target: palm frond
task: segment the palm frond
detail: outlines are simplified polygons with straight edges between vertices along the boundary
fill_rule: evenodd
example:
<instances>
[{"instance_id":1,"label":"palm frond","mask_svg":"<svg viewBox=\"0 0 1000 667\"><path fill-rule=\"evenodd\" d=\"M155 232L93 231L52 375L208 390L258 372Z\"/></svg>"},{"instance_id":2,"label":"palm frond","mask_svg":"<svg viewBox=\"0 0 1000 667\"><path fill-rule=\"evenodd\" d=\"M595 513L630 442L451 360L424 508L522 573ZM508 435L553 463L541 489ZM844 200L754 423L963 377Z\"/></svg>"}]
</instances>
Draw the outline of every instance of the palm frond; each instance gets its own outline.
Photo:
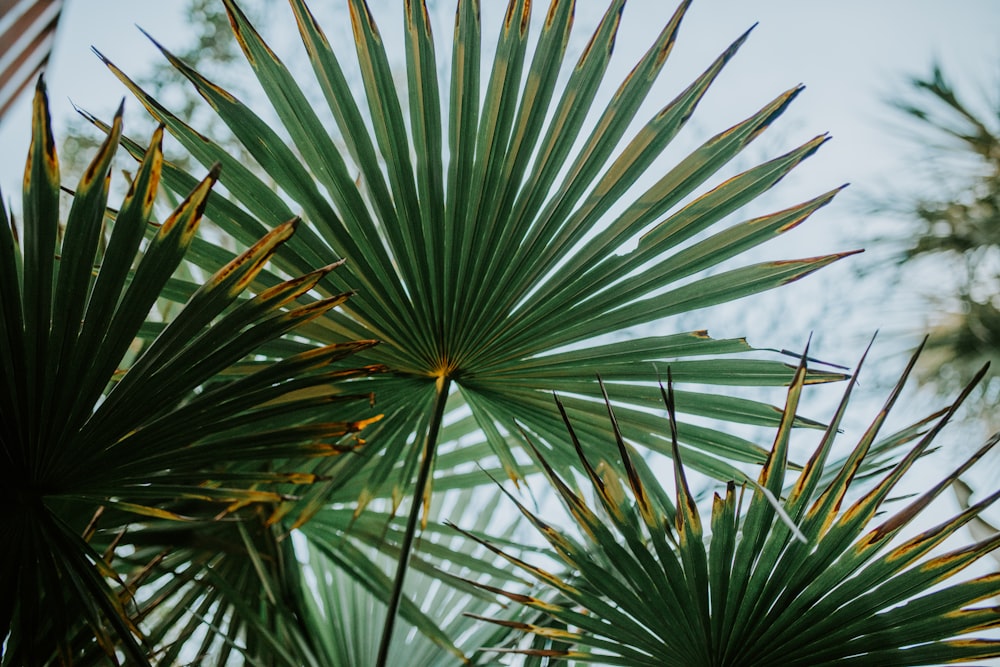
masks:
<instances>
[{"instance_id":1,"label":"palm frond","mask_svg":"<svg viewBox=\"0 0 1000 667\"><path fill-rule=\"evenodd\" d=\"M933 527L904 539L903 530L1000 440L996 435L952 472L894 512L885 511L889 494L933 441L983 374L984 370L900 459L853 502L844 503L884 422L916 360L915 355L884 406L846 459L828 471L828 458L850 396L853 380L816 451L786 488L791 427L805 376L805 365L799 366L769 458L755 483L738 491L734 482L714 498L710 518L702 518L689 489L680 457L675 457L675 510L667 511L651 501L652 491L630 470L628 449L608 442L603 448L621 452L628 474L623 478L610 468L595 469L578 449L598 502L593 508L541 459L544 470L580 530L575 534L560 531L518 503L521 511L551 546L550 557L565 568L565 574L546 570L473 536L536 580L552 595L489 588L547 619L544 623L519 625L503 618L489 621L563 643L563 648L522 647L502 650L589 663L624 665L772 665L861 664L923 665L980 660L1000 655L1000 643L981 634L998 623L996 609L976 604L1000 594L1000 578L991 574L965 581L955 580L962 570L1000 547L1000 536L994 535L941 552L940 546L1000 497L997 492ZM672 385L663 392L675 434ZM566 420L571 436L576 437L571 420Z\"/></svg>"},{"instance_id":2,"label":"palm frond","mask_svg":"<svg viewBox=\"0 0 1000 667\"><path fill-rule=\"evenodd\" d=\"M336 268L331 265L245 297L245 292L283 242L293 236L298 220L279 225L205 281L147 345L136 338L193 240L218 169L213 169L166 219L156 225L150 220L162 168L161 129L156 132L120 209L106 219L111 164L121 132L121 112L116 116L111 133L79 183L63 228L60 222L60 180L44 85L40 80L34 98L33 137L25 174L22 235L5 209L0 233L0 450L0 495L7 509L0 520L4 549L0 561L0 634L4 639L3 665L67 663L94 653L116 662L116 644L130 664L149 664L149 646L130 601L129 571L114 554L124 531L135 537L156 520L207 521L223 516L237 522L245 505L285 503L297 486L315 481L316 462L359 447L356 433L377 417L368 406L370 394L351 390L345 381L364 378L380 369L353 369L344 359L373 342L344 342L316 348L232 377L223 372L253 356L259 347L342 304L347 294L297 304Z\"/></svg>"},{"instance_id":3,"label":"palm frond","mask_svg":"<svg viewBox=\"0 0 1000 667\"><path fill-rule=\"evenodd\" d=\"M110 68L196 159L208 164L220 162L227 196L212 195L207 217L241 240L299 212L309 224L280 250L277 264L290 271L347 258L347 265L328 284L359 292L344 308L301 329L318 343L369 337L383 342L362 357L396 371L371 383L389 420L425 424L438 377L454 385L512 479L526 460L503 434L516 433L515 418L544 441L561 427L544 396L548 390L594 398L594 373L602 372L623 418L655 404L656 368L676 363L679 381L767 386L790 382L794 369L778 359L736 360L718 356L754 351L742 340L714 341L704 332L652 337L636 327L785 284L840 258L844 254L715 270L726 261L797 226L833 198L836 190L771 215L729 224L724 219L773 186L826 140L822 136L710 188L710 179L784 112L799 91L794 87L667 169L656 162L748 35L741 36L692 84L629 137L640 107L672 51L688 3L682 3L591 129L585 121L606 76L624 2L612 2L576 64L566 59L575 3L553 1L537 39L529 38L531 3L511 1L488 73L477 1L458 2L453 47L436 44L423 2L405 3L406 84L399 90L394 83L387 46L364 0L349 2L364 100L354 99L346 70L303 1L290 2L316 78L311 82L293 75L233 2L225 2L237 37L271 106L259 114L156 44L215 111L254 158L257 165L241 165L221 146L200 135L105 59ZM764 455L754 444L684 423L678 432L693 466L726 477L730 454L763 463ZM366 497L373 497L386 485L397 498L411 478L421 450L377 439ZM702 390L677 394L679 413L730 418L736 413ZM305 91L310 83L322 90L330 109L315 110ZM777 425L778 410L758 404L753 420ZM637 442L670 455L662 439L636 433ZM438 63L451 51L450 84L439 83ZM643 191L636 183L655 166L665 175ZM169 187L184 188L190 177L166 168ZM576 419L586 420L590 399L567 407ZM212 267L223 258L206 250L195 260ZM842 378L841 373L814 371L811 382ZM632 330L629 340L608 341L606 336ZM277 116L279 132L265 114Z\"/></svg>"},{"instance_id":4,"label":"palm frond","mask_svg":"<svg viewBox=\"0 0 1000 667\"><path fill-rule=\"evenodd\" d=\"M458 0L451 49L436 41L424 1L403 3L406 82L397 87L389 49L365 0L347 2L362 97L355 99L345 66L303 0L289 1L315 80L295 76L232 0L224 0L233 31L268 102L259 112L152 41L222 121L252 160L246 165L225 147L202 135L98 52L110 69L197 162L223 165L220 181L227 193L210 196L205 216L242 243L296 214L307 223L276 254L275 267L290 274L346 259L345 267L317 286L317 296L358 289L351 301L297 329L316 346L366 338L382 342L357 358L392 370L367 382L387 417L359 455L360 509L376 497L413 497L388 616L394 615L420 508L429 502L435 456L461 448L461 441L442 441L441 425L470 416L507 476L518 481L529 458L513 435L524 427L560 470L577 466L576 456L558 445L562 421L546 397L554 387L566 395L565 408L582 431L609 436L608 425L591 414L600 396L593 376L607 372L609 391L634 443L671 456L671 444L645 427L649 408L658 407L657 368L677 363L679 379L711 385L785 386L796 371L778 357L732 360L722 355L756 352L743 340L713 340L704 331L651 336L649 324L788 284L852 253L750 264L739 256L794 228L833 199L837 189L772 214L732 222L729 217L770 189L826 141L823 135L727 179L721 175L737 156L781 115L801 90L794 86L668 166L660 160L748 35L740 35L698 78L644 123L637 115L672 50L689 2L682 2L603 111L593 108L606 80L625 2L613 0L575 64L567 56L576 5L572 0L552 0L539 30L532 34L532 2L509 0L492 58L485 53L479 1ZM721 479L741 474L728 460L764 463L767 453L751 442L696 423L702 417L778 426L781 411L765 402L725 398L703 388L677 393L677 411L688 416L677 430L686 462ZM191 259L210 271L226 257L204 246ZM164 171L167 187L184 190L191 177L168 166ZM810 382L844 379L840 372L813 370ZM442 82L437 66L442 55L451 55L450 80ZM309 83L321 90L328 108L317 108L307 93ZM261 289L273 285L279 275L260 273ZM595 125L587 126L591 111L600 111Z\"/></svg>"},{"instance_id":5,"label":"palm frond","mask_svg":"<svg viewBox=\"0 0 1000 667\"><path fill-rule=\"evenodd\" d=\"M495 603L495 598L470 583L470 579L499 585L520 585L524 583L498 558L436 519L443 514L466 525L471 532L481 535L497 522L498 493L488 496L479 489L437 495L430 511L430 519L414 549L400 613L402 623L395 627L388 663L430 667L492 664L492 654L483 649L507 640L511 633L503 628L484 626L462 612L512 614ZM310 627L314 627L324 664L346 666L375 663L382 626L369 620L383 617L394 583L384 571L399 558L399 548L405 536L405 522L370 510L353 521L350 510L321 512L301 530L307 540L308 568L323 585L309 587L304 594L310 603L303 605ZM518 552L524 551L509 525L505 533L497 536L510 548Z\"/></svg>"}]
</instances>

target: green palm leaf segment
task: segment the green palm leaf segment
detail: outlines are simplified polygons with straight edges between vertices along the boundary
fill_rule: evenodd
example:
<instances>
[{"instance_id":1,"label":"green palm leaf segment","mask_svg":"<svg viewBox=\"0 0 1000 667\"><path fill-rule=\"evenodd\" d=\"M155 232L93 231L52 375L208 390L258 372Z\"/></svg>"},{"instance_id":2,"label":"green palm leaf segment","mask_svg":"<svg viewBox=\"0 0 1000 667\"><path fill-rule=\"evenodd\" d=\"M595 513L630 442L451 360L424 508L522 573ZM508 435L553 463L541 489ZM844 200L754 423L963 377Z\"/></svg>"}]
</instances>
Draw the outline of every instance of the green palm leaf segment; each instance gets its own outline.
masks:
<instances>
[{"instance_id":1,"label":"green palm leaf segment","mask_svg":"<svg viewBox=\"0 0 1000 667\"><path fill-rule=\"evenodd\" d=\"M22 238L6 208L0 207L0 448L1 541L0 634L5 639L3 665L70 664L78 653L98 647L114 659L116 641L131 664L148 664L142 633L127 605L129 590L112 552L123 528L138 534L150 520L209 520L254 503L283 504L297 485L313 483L318 462L359 445L353 434L372 419L368 393L352 394L338 380L364 377L376 368L349 369L341 360L373 343L343 343L319 348L229 379L219 375L255 353L258 347L320 316L345 300L345 293L303 304L295 301L326 279L333 265L279 283L250 297L243 294L278 248L293 236L297 220L279 225L205 281L152 341L142 346L136 338L192 242L219 169L213 169L160 225L150 221L163 165L162 128L157 130L118 212L106 213L112 160L122 131L120 110L108 138L81 179L63 227L60 223L60 179L44 86L40 80L34 101L33 134L24 181ZM77 643L79 628L89 628Z\"/></svg>"},{"instance_id":2,"label":"green palm leaf segment","mask_svg":"<svg viewBox=\"0 0 1000 667\"><path fill-rule=\"evenodd\" d=\"M926 665L979 660L1000 655L1000 640L972 636L999 624L995 608L975 605L1000 593L1000 577L994 574L960 582L953 577L1000 545L997 535L943 552L942 543L1000 497L997 492L938 525L903 540L902 530L1000 439L995 436L951 474L893 513L884 504L893 488L929 446L986 369L928 429L905 436L918 442L851 503L848 499L865 460L916 359L916 354L887 402L844 461L828 467L828 459L851 393L851 385L811 458L789 486L787 480L791 425L805 377L804 365L798 369L769 458L755 484L740 490L730 481L724 495L715 494L710 520L702 521L678 458L675 463L676 510L665 510L631 468L622 437L609 446L626 460L625 479L606 466L596 469L589 464L569 418L566 423L599 502L593 508L548 465L544 470L580 529L578 538L550 526L519 503L519 507L553 549L550 556L568 569L561 576L507 554L507 560L536 578L551 595L491 589L545 616L547 623L525 624L503 619L485 619L532 634L545 641L514 652L594 663L621 665ZM672 430L676 430L671 386L664 394Z\"/></svg>"}]
</instances>

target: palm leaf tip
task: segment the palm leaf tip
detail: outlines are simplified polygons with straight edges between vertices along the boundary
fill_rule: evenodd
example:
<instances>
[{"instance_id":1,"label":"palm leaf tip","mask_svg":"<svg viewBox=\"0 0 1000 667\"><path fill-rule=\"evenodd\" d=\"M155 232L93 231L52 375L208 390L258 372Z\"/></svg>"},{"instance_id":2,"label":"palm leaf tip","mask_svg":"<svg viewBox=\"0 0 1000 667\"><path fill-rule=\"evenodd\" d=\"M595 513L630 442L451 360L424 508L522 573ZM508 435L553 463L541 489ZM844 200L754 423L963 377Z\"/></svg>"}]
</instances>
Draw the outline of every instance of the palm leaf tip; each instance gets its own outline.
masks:
<instances>
[{"instance_id":1,"label":"palm leaf tip","mask_svg":"<svg viewBox=\"0 0 1000 667\"><path fill-rule=\"evenodd\" d=\"M698 508L685 501L688 493L682 472L676 472L678 542L666 542L662 526L634 522L620 512L609 511L599 516L574 493L571 514L578 528L572 535L536 520L552 550L548 556L564 567L563 575L543 574L534 566L507 559L542 585L529 596L501 590L509 601L545 612L553 623L568 630L557 635L584 661L614 664L709 665L736 658L747 665L882 664L920 665L981 660L996 654L996 642L980 635L997 624L995 610L976 605L1000 592L1000 578L993 574L962 582L956 575L1000 547L998 535L943 552L938 548L1000 497L999 491L901 544L892 539L1000 440L997 435L909 505L891 512L884 504L890 490L911 466L914 453L927 450L926 435L853 505L843 510L828 499L864 484L850 470L865 470L864 453L829 464L826 454L850 394L850 386L825 438L798 479L788 485L782 472L791 420L779 427L771 463L752 488L749 506L741 511L733 483L714 497L709 538L690 540ZM801 371L790 389L786 414L793 414L805 373ZM880 414L856 451L867 452L885 415ZM549 637L550 631L527 623L517 628L528 636ZM606 505L608 492L600 481L591 480L600 505ZM545 469L566 500L567 486L549 467ZM808 543L796 539L796 527L780 520L795 521ZM523 642L513 652L535 655ZM539 604L538 599L561 599L561 604ZM664 591L666 598L648 595L650 590ZM669 382L662 392L670 406Z\"/></svg>"}]
</instances>

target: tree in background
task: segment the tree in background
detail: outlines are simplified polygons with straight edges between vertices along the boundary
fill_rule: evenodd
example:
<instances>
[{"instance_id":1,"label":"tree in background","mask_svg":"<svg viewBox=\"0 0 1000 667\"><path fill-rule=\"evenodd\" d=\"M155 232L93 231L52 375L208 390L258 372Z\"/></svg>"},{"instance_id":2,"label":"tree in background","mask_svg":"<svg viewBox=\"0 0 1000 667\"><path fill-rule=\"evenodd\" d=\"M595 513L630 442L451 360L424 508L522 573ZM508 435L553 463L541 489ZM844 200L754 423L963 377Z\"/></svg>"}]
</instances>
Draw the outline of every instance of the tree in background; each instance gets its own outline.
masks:
<instances>
[{"instance_id":1,"label":"tree in background","mask_svg":"<svg viewBox=\"0 0 1000 667\"><path fill-rule=\"evenodd\" d=\"M187 20L188 31L182 38L177 49L178 57L193 66L214 74L246 66L237 42L232 33L224 6L215 0L187 0L183 13ZM168 63L157 60L146 71L137 75L137 80L176 107L181 115L207 135L211 136L239 155L240 145L229 137L225 125L219 121L215 114L207 113L199 97L184 85L185 78ZM77 114L67 121L69 130L62 139L60 154L61 167L68 183L74 182L88 165L93 153L104 141L105 135L94 131L91 124ZM126 118L134 133L139 135L151 133L156 125L138 104L126 103ZM274 5L258 1L246 3L245 11L256 21L266 21ZM169 159L181 167L194 168L187 154L172 150L168 144L164 149ZM247 94L246 87L238 84L240 77L233 77L237 82L230 91L242 98Z\"/></svg>"},{"instance_id":2,"label":"tree in background","mask_svg":"<svg viewBox=\"0 0 1000 667\"><path fill-rule=\"evenodd\" d=\"M937 65L928 76L910 78L908 92L893 102L893 107L910 119L908 138L924 148L923 158L915 162L917 175L926 177L919 191L894 194L892 199L877 203L878 210L899 215L905 222L905 233L894 239L882 240L903 246L895 257L901 278L923 292L929 311L929 347L922 363L921 380L943 394L954 390L984 362L997 360L1000 349L1000 139L1000 98L981 110L958 95L952 82ZM994 375L983 384L976 418L985 419L984 430L995 431L1000 424L991 414L1000 386Z\"/></svg>"}]
</instances>

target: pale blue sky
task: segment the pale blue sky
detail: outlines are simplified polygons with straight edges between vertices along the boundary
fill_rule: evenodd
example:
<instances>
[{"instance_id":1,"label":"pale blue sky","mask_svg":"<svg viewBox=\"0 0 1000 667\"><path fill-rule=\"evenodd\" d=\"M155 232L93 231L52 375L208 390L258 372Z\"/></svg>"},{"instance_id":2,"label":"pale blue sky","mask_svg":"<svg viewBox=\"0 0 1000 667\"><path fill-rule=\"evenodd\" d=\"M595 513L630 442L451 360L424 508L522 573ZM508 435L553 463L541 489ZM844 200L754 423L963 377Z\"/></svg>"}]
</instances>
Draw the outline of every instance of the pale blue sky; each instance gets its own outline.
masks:
<instances>
[{"instance_id":1,"label":"pale blue sky","mask_svg":"<svg viewBox=\"0 0 1000 667\"><path fill-rule=\"evenodd\" d=\"M835 137L811 167L819 180L862 182L899 168L901 157L885 136L885 114L879 99L907 73L925 73L935 57L951 72L966 80L993 85L994 93L1000 85L1000 3L996 0L843 0L823 2L812 0L696 0L687 18L671 64L664 75L664 89L670 93L704 67L733 37L757 21L758 27L714 92L697 119L713 132L765 98L797 83L808 86L783 123L790 133L831 132ZM94 112L109 114L125 92L88 49L93 44L126 69L138 73L156 52L134 26L139 24L167 44L182 42L184 0L67 0L57 48L47 76L55 121L72 114L68 99ZM656 0L633 0L627 5L617 56L623 67L648 45L675 3ZM8 156L0 173L0 183L7 194L20 183L20 158L26 148L28 105L24 99L0 127L0 145ZM578 0L578 24L590 23L606 4L603 0ZM376 0L373 5L392 18L392 0ZM318 13L329 12L333 2L314 3ZM487 15L500 0L485 0ZM281 17L283 6L273 13Z\"/></svg>"},{"instance_id":2,"label":"pale blue sky","mask_svg":"<svg viewBox=\"0 0 1000 667\"><path fill-rule=\"evenodd\" d=\"M904 76L927 74L936 59L965 92L996 98L1000 89L1000 0L695 0L653 101L657 107L668 101L747 27L759 23L747 44L717 83L692 121L702 140L744 118L780 92L802 82L807 88L772 132L771 155L827 131L834 137L784 184L776 200L781 207L795 203L847 182L854 185L800 233L790 236L783 256L804 256L860 247L859 233L880 222L859 216L857 206L862 191L911 183L917 154L892 132L895 117L885 108L885 98L903 89ZM63 138L65 119L74 114L69 100L107 119L126 92L90 51L93 44L129 73L141 73L157 52L134 26L138 23L167 45L184 43L183 0L68 0L47 78L58 137ZM752 344L793 346L803 341L802 324L835 301L840 309L814 339L824 355L838 343L850 342L843 357L839 348L833 360L849 364L860 354L861 341L899 316L890 305L880 303L877 287L866 290L870 311L860 323L842 310L866 299L861 293L843 294L847 268L838 265L779 293L802 310L779 309L780 316L799 321L790 339L762 335L786 324L774 321L774 310L738 323L739 331L712 329L715 335L749 334ZM631 0L626 9L615 61L621 78L653 39L673 9L673 0ZM29 137L29 99L22 99L0 126L0 146L6 159L0 165L0 186L7 201L19 198L21 174ZM592 24L607 3L603 0L578 0L578 24ZM337 28L321 17L346 4L341 0L314 0L313 5L329 33ZM391 16L402 0L371 0L379 17ZM500 11L500 0L483 0L486 26L495 25L488 13ZM548 3L538 0L539 12Z\"/></svg>"}]
</instances>

